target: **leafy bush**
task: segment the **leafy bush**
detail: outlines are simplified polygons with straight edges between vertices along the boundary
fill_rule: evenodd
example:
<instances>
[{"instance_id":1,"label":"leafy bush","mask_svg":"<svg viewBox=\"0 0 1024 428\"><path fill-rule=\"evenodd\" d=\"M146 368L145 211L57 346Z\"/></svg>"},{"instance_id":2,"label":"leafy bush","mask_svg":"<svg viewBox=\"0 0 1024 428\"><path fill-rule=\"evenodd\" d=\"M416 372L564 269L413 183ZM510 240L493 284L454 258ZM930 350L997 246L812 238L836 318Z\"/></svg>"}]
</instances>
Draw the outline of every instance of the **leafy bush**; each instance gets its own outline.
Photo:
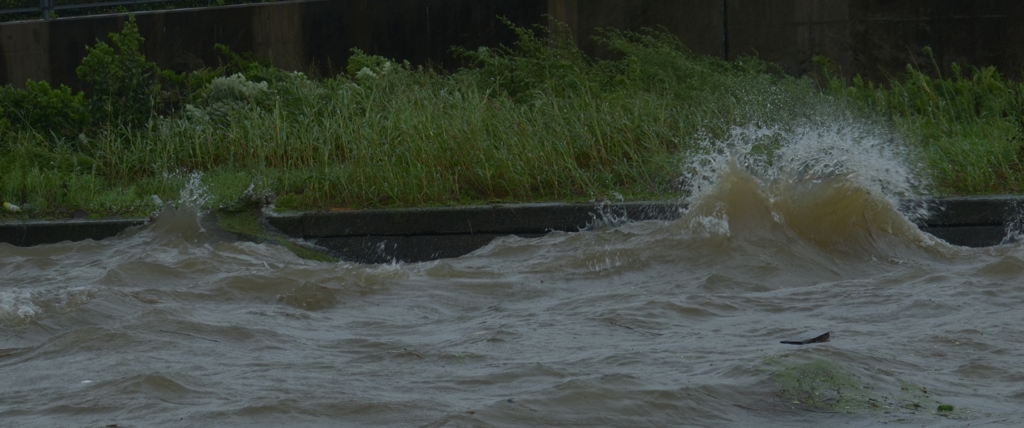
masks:
<instances>
[{"instance_id":1,"label":"leafy bush","mask_svg":"<svg viewBox=\"0 0 1024 428\"><path fill-rule=\"evenodd\" d=\"M69 142L78 141L79 135L85 131L91 120L90 113L85 101L83 93L73 94L70 88L64 86L54 89L46 82L27 81L25 90L18 90L8 85L0 89L0 132L32 131L56 141L61 140Z\"/></svg>"},{"instance_id":2,"label":"leafy bush","mask_svg":"<svg viewBox=\"0 0 1024 428\"><path fill-rule=\"evenodd\" d=\"M526 101L541 93L564 95L566 91L585 90L591 88L603 78L591 61L572 41L568 31L559 32L560 37L548 40L548 29L538 26L533 29L518 27L505 18L500 19L513 30L519 38L513 47L483 48L472 51L457 47L453 49L455 55L468 61L476 76L487 89L509 96L515 100Z\"/></svg>"},{"instance_id":3,"label":"leafy bush","mask_svg":"<svg viewBox=\"0 0 1024 428\"><path fill-rule=\"evenodd\" d=\"M196 105L188 104L186 110L190 116L202 119L210 119L222 123L230 118L234 112L254 106L258 107L267 102L272 95L266 82L253 82L248 80L242 74L238 73L230 76L214 78L203 92L203 96Z\"/></svg>"},{"instance_id":4,"label":"leafy bush","mask_svg":"<svg viewBox=\"0 0 1024 428\"><path fill-rule=\"evenodd\" d=\"M257 60L250 53L239 54L232 51L226 45L220 44L216 44L215 49L227 60L225 65L217 69L218 73L223 76L227 76L236 74L240 74L250 81L259 82L277 83L288 79L289 73L275 67L268 62Z\"/></svg>"},{"instance_id":5,"label":"leafy bush","mask_svg":"<svg viewBox=\"0 0 1024 428\"><path fill-rule=\"evenodd\" d=\"M348 60L346 70L350 78L375 77L381 74L385 74L389 72L394 65L389 59L378 55L370 55L357 48L351 48L352 54Z\"/></svg>"},{"instance_id":6,"label":"leafy bush","mask_svg":"<svg viewBox=\"0 0 1024 428\"><path fill-rule=\"evenodd\" d=\"M117 126L134 127L145 124L154 114L160 92L160 86L156 79L159 70L154 63L147 61L140 49L144 40L140 33L133 14L120 33L110 33L109 37L117 49L101 41L97 41L96 45L87 48L88 53L76 71L80 78L91 85L90 104L100 124L108 126Z\"/></svg>"}]
</instances>

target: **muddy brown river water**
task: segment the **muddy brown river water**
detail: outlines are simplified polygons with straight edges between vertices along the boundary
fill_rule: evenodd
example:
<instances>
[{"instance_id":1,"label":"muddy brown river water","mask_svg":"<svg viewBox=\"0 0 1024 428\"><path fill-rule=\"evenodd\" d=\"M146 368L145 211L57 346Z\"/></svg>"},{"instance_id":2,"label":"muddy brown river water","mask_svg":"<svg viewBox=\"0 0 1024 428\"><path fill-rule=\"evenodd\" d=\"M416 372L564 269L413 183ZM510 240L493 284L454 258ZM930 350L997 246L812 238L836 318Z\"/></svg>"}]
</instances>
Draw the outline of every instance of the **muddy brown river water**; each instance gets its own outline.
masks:
<instances>
[{"instance_id":1,"label":"muddy brown river water","mask_svg":"<svg viewBox=\"0 0 1024 428\"><path fill-rule=\"evenodd\" d=\"M166 212L148 226L111 239L20 248L0 243L0 426L575 426L1015 426L1024 420L1024 248L1019 243L976 249L951 246L919 231L889 200L892 179L854 169L855 160L830 174L765 175L730 159L720 162L680 220L650 221L528 239L506 236L465 257L413 264L367 265L305 261L278 246L232 241L201 225L199 216L187 209ZM831 341L798 346L779 342L809 331L830 331Z\"/></svg>"}]
</instances>

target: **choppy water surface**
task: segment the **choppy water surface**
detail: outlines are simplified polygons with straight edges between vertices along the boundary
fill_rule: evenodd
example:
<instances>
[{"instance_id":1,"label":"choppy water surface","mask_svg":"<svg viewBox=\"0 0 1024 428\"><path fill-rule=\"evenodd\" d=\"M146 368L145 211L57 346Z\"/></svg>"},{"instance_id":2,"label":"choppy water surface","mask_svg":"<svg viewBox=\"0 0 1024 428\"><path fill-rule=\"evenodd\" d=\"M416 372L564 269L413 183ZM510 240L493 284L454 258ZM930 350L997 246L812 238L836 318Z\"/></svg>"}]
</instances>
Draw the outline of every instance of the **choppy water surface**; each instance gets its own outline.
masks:
<instances>
[{"instance_id":1,"label":"choppy water surface","mask_svg":"<svg viewBox=\"0 0 1024 428\"><path fill-rule=\"evenodd\" d=\"M890 201L917 184L874 137L827 130L785 133L783 155L769 162L750 154L761 139L780 136L738 130L734 146L691 165L695 195L685 216L674 222L641 222L580 233L554 233L538 239L502 238L466 257L419 264L367 265L303 261L281 247L226 240L187 210L163 213L151 226L112 239L21 248L0 244L0 423L9 426L542 426L735 426L1015 425L1024 418L1024 310L1024 247L1018 244L981 249L956 248L920 232ZM831 330L831 342L804 346L783 345L779 341L809 330ZM954 405L954 412L937 412L938 404Z\"/></svg>"}]
</instances>

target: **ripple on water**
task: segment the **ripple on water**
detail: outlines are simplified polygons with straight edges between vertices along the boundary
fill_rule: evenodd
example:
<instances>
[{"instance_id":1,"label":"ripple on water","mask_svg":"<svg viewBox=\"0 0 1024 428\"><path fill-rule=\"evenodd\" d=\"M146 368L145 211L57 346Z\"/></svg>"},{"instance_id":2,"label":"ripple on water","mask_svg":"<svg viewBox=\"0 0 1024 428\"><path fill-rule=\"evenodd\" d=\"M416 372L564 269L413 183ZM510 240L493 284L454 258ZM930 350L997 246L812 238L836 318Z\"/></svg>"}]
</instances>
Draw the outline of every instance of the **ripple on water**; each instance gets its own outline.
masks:
<instances>
[{"instance_id":1,"label":"ripple on water","mask_svg":"<svg viewBox=\"0 0 1024 428\"><path fill-rule=\"evenodd\" d=\"M993 262L985 264L976 270L979 275L1005 279L1018 279L1024 275L1024 260L1017 256L1012 255L1006 255Z\"/></svg>"}]
</instances>

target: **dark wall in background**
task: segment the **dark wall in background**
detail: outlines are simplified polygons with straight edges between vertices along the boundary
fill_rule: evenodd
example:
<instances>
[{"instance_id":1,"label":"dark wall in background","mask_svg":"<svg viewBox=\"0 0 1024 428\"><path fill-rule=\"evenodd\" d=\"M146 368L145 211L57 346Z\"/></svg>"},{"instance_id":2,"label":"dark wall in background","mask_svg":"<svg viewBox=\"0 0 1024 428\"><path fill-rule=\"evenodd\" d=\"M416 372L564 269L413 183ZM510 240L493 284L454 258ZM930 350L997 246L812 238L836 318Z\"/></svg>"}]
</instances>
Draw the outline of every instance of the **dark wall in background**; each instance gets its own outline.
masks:
<instances>
[{"instance_id":1,"label":"dark wall in background","mask_svg":"<svg viewBox=\"0 0 1024 428\"><path fill-rule=\"evenodd\" d=\"M851 1L849 9L848 39L852 48L849 60L851 69L878 72L879 66L890 69L909 62L909 55L915 55L914 60L921 64L928 62L919 49L926 44L931 46L939 63L945 66L953 63L995 66L1008 75L1019 78L1024 70L1024 1L1004 0L957 0L935 1L922 0L902 1L867 0Z\"/></svg>"},{"instance_id":2,"label":"dark wall in background","mask_svg":"<svg viewBox=\"0 0 1024 428\"><path fill-rule=\"evenodd\" d=\"M366 52L416 64L452 66L451 46L459 46L472 49L482 46L509 45L515 41L514 33L498 20L498 16L505 16L518 25L531 25L539 22L547 7L546 0L351 0L347 1L322 1L305 3L305 15L300 19L307 61L314 60L321 65L330 60L335 68L343 68L353 46Z\"/></svg>"},{"instance_id":3,"label":"dark wall in background","mask_svg":"<svg viewBox=\"0 0 1024 428\"><path fill-rule=\"evenodd\" d=\"M419 64L450 65L453 61L450 48L455 45L470 48L513 43L515 34L496 19L503 15L519 26L540 23L547 10L546 0L314 0L136 13L141 35L146 39L144 54L162 68L179 71L218 66L220 59L213 45L226 44L235 52L251 52L287 70L308 72L315 68L321 73L343 70L354 46L366 52ZM101 15L42 21L28 21L0 24L0 84L10 83L21 87L28 78L81 87L74 70L86 54L86 46L95 44L97 39L110 43L106 35L120 30L128 15Z\"/></svg>"},{"instance_id":4,"label":"dark wall in background","mask_svg":"<svg viewBox=\"0 0 1024 428\"><path fill-rule=\"evenodd\" d=\"M953 62L982 66L995 65L1005 74L1019 79L1024 63L1024 0L509 0L302 0L287 2L137 13L147 56L162 67L180 71L219 65L214 43L224 43L237 52L251 52L287 70L328 72L342 70L352 48L418 64L453 66L450 47L496 46L513 42L513 34L494 17L504 15L519 25L548 24L545 14L567 24L577 42L588 53L599 56L608 54L593 38L601 28L639 29L643 27L665 27L696 53L731 58L750 54L781 65L789 74L800 75L811 69L810 57L820 54L831 58L848 77L857 72L873 79L901 72L909 61L926 66L931 62L921 54L921 47L931 46L938 63L945 67ZM121 28L126 15L105 15L0 24L0 83L21 86L29 79L80 87L74 71L86 53L85 47Z\"/></svg>"},{"instance_id":5,"label":"dark wall in background","mask_svg":"<svg viewBox=\"0 0 1024 428\"><path fill-rule=\"evenodd\" d=\"M1004 74L1020 79L1024 63L1024 1L1015 0L610 0L550 0L550 14L571 25L579 45L589 52L601 53L600 47L590 39L602 27L633 29L664 26L694 52L721 57L735 58L740 55L751 55L780 64L789 74L800 75L813 68L811 58L815 55L824 55L840 66L847 78L859 73L874 80L903 71L907 63L914 62L927 68L931 61L922 54L922 47L930 46L938 63L945 68L954 63L998 67Z\"/></svg>"}]
</instances>

